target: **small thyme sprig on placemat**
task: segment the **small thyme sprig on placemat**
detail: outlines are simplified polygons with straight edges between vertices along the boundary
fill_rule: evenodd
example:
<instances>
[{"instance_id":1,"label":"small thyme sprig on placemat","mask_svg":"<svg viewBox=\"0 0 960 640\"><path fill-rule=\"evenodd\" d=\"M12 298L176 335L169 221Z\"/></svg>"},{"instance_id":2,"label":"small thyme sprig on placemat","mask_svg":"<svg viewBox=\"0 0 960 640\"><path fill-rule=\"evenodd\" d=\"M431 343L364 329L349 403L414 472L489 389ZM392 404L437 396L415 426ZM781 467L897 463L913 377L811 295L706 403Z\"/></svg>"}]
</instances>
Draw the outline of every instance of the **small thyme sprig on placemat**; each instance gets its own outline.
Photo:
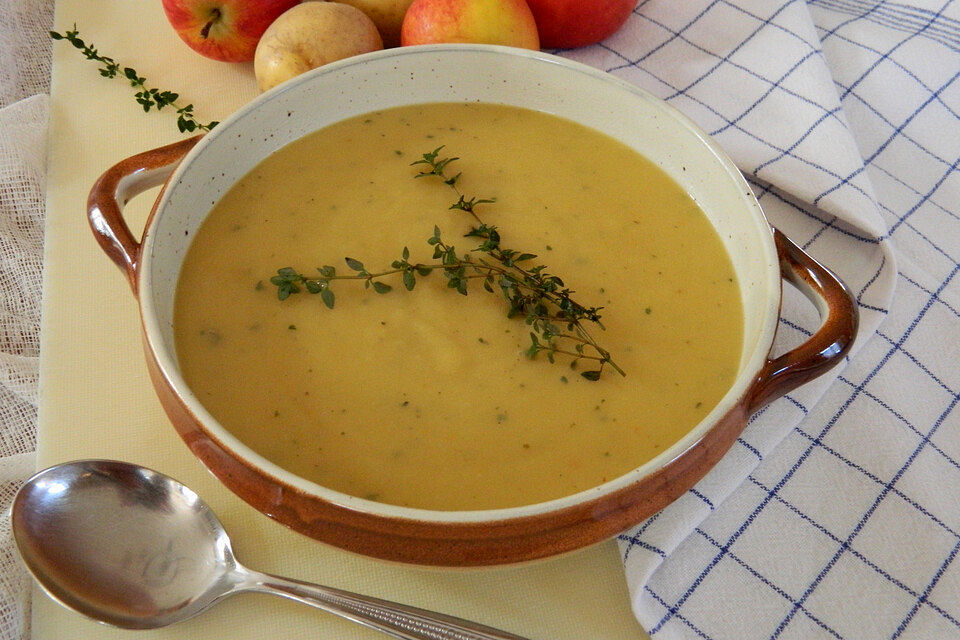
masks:
<instances>
[{"instance_id":1,"label":"small thyme sprig on placemat","mask_svg":"<svg viewBox=\"0 0 960 640\"><path fill-rule=\"evenodd\" d=\"M530 330L530 345L524 353L533 359L542 352L553 363L557 354L569 355L574 368L581 359L598 362L598 369L581 372L581 376L592 381L598 380L607 364L623 376L627 374L611 359L611 354L595 340L584 325L587 321L603 329L598 307L588 307L576 302L560 278L547 272L545 265L524 266L536 258L535 254L504 248L498 228L483 221L477 213L477 207L495 200L464 196L457 185L461 174L448 176L445 169L458 158L440 158L439 153L443 147L439 147L412 164L430 167L417 174L416 178L435 177L451 188L459 199L449 207L469 214L476 223L464 237L480 239L480 243L472 252L482 253L490 259L474 258L468 253L458 253L455 247L444 242L438 226L426 243L434 247L434 263L410 263L410 250L404 246L399 260L393 261L389 269L371 272L357 259L345 258L346 265L354 273L338 274L335 267L328 265L318 268L319 276L309 277L290 267L280 268L270 281L277 287L278 299L283 300L303 289L312 294L319 294L325 305L332 309L335 303L331 282L338 280L363 280L366 287L382 294L390 292L393 288L382 279L399 275L406 290L414 290L418 277L425 277L439 269L447 279L447 287L467 296L469 280L480 279L485 290L492 293L498 289L509 304L508 317L523 317Z\"/></svg>"},{"instance_id":2,"label":"small thyme sprig on placemat","mask_svg":"<svg viewBox=\"0 0 960 640\"><path fill-rule=\"evenodd\" d=\"M217 121L206 123L198 122L193 113L193 104L182 105L176 104L180 94L147 87L145 78L140 76L135 70L129 67L123 67L112 58L101 55L93 45L88 45L80 37L75 23L73 29L60 33L52 30L48 33L53 40L65 40L79 50L87 59L100 63L99 74L107 79L121 76L129 81L136 90L135 99L147 113L153 108L160 110L169 105L178 113L177 125L180 132L209 131L217 125Z\"/></svg>"}]
</instances>

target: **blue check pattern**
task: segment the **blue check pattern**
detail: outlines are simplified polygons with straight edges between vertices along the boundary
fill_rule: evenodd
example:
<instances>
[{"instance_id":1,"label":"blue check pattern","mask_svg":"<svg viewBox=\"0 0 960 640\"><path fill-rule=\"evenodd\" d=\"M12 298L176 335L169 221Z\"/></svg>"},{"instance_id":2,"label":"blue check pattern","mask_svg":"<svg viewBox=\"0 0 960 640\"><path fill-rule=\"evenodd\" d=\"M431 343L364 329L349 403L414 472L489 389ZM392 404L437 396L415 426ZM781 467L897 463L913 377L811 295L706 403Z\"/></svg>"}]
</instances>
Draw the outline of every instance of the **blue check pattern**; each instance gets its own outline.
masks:
<instances>
[{"instance_id":1,"label":"blue check pattern","mask_svg":"<svg viewBox=\"0 0 960 640\"><path fill-rule=\"evenodd\" d=\"M653 92L693 118L729 152L751 184L771 223L841 275L856 293L863 325L853 353L839 369L779 400L755 416L731 451L703 481L665 510L618 538L636 616L653 637L675 639L960 638L960 277L960 1L917 0L907 3L872 0L641 0L624 28L601 45L560 53L608 71ZM817 327L817 315L788 287L775 351L800 343Z\"/></svg>"}]
</instances>

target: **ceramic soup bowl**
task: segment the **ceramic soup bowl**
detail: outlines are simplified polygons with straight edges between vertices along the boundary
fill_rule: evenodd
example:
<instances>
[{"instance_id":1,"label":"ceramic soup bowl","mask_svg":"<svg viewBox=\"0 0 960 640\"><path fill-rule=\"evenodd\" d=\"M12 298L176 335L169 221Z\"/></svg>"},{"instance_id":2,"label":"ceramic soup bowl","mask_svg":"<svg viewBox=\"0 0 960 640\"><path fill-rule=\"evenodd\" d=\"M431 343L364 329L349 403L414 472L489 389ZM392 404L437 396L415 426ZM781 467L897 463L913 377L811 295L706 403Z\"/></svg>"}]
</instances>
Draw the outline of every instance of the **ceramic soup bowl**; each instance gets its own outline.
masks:
<instances>
[{"instance_id":1,"label":"ceramic soup bowl","mask_svg":"<svg viewBox=\"0 0 960 640\"><path fill-rule=\"evenodd\" d=\"M545 54L495 47L458 45L391 49L331 64L293 80L259 97L207 134L134 156L109 169L94 186L89 201L89 222L104 252L122 268L139 303L147 366L168 417L193 453L229 488L261 512L317 540L369 556L410 563L447 566L480 566L527 561L577 549L609 538L657 512L694 485L722 457L742 431L749 417L765 404L832 368L850 348L857 326L856 307L848 290L834 275L769 226L749 186L727 156L689 119L640 89L594 69ZM485 101L537 109L571 119L615 137L655 162L698 202L724 242L739 280L744 311L744 340L737 378L717 406L682 438L653 459L622 476L578 494L538 504L499 510L442 512L393 506L346 495L303 479L275 465L240 442L207 411L183 381L174 347L173 312L178 273L190 240L215 202L238 180L265 157L298 138L346 117L395 106L440 101ZM822 316L821 326L803 345L775 358L769 355L779 317L782 285L786 279L813 301ZM123 203L141 191L165 182L140 239L132 234L122 216Z\"/></svg>"}]
</instances>

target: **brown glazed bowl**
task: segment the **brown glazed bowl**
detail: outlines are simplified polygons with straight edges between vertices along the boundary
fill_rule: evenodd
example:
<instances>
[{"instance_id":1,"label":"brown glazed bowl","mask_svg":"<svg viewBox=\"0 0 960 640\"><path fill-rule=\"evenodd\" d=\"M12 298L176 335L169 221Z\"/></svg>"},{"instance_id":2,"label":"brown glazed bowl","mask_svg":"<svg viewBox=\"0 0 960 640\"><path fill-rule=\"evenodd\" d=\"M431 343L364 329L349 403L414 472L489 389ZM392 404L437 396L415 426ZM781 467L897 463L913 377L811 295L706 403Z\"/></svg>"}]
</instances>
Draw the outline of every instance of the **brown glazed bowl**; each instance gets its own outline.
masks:
<instances>
[{"instance_id":1,"label":"brown glazed bowl","mask_svg":"<svg viewBox=\"0 0 960 640\"><path fill-rule=\"evenodd\" d=\"M88 220L103 250L124 271L139 302L147 364L157 393L170 419L192 452L228 487L256 509L309 537L368 556L410 563L447 566L479 566L528 561L580 548L609 538L657 512L695 484L721 458L742 431L749 417L765 404L832 368L849 349L857 328L857 310L849 291L836 277L768 225L747 183L728 157L688 119L640 89L594 69L537 52L485 46L440 46L391 49L331 64L293 80L259 97L202 138L193 138L131 157L108 170L92 188ZM699 425L662 454L625 475L578 494L539 504L501 510L440 512L385 505L336 492L303 479L264 459L226 431L195 397L179 373L172 329L174 291L188 243L214 203L261 159L292 141L342 118L394 106L435 101L487 101L538 109L577 121L618 138L658 164L698 202L719 233L734 264L742 293L745 337L738 377L727 394ZM819 309L823 324L808 341L776 359L769 356L779 315L783 279L797 286ZM140 240L132 234L122 216L122 204L142 190L165 182Z\"/></svg>"}]
</instances>

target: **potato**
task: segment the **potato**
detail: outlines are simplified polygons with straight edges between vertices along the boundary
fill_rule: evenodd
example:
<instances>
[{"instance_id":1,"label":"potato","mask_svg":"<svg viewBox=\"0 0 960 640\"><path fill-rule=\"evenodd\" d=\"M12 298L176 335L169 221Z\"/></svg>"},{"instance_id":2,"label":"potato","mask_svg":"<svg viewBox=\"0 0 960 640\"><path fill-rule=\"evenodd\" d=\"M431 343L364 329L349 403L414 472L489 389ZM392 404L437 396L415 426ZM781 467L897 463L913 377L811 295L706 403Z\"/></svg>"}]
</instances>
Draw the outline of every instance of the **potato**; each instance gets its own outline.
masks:
<instances>
[{"instance_id":1,"label":"potato","mask_svg":"<svg viewBox=\"0 0 960 640\"><path fill-rule=\"evenodd\" d=\"M305 2L284 12L265 31L256 49L254 60L254 69L260 91L265 91L309 70L337 60L383 48L383 43L378 30L372 19L355 7L337 2Z\"/></svg>"}]
</instances>

